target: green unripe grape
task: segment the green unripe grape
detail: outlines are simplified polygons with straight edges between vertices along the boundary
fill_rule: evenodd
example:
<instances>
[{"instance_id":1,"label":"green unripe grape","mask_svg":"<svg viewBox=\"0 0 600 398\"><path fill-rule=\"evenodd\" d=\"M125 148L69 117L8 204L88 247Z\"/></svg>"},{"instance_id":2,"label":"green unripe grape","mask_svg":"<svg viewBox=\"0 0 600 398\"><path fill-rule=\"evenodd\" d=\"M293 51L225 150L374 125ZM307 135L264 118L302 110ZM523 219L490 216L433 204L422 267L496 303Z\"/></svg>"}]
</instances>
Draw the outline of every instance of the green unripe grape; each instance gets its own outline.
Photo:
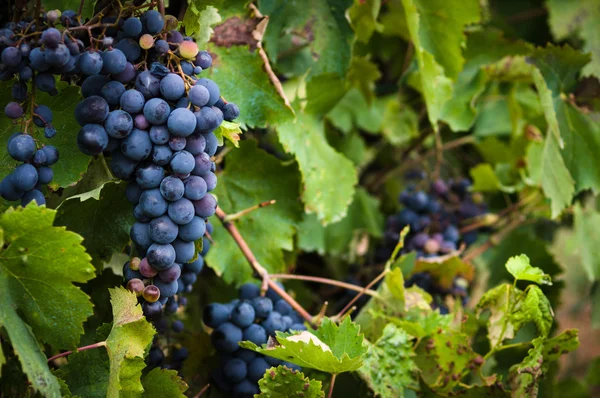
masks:
<instances>
[{"instance_id":1,"label":"green unripe grape","mask_svg":"<svg viewBox=\"0 0 600 398\"><path fill-rule=\"evenodd\" d=\"M139 270L141 261L142 260L138 257L134 257L130 260L129 265L129 267L133 270L135 271Z\"/></svg>"},{"instance_id":2,"label":"green unripe grape","mask_svg":"<svg viewBox=\"0 0 600 398\"><path fill-rule=\"evenodd\" d=\"M141 48L147 50L153 47L154 43L154 39L150 34L145 34L141 36L139 40L139 44Z\"/></svg>"},{"instance_id":3,"label":"green unripe grape","mask_svg":"<svg viewBox=\"0 0 600 398\"><path fill-rule=\"evenodd\" d=\"M183 58L190 59L194 59L198 53L199 51L198 47L196 43L191 41L184 41L180 44L179 49L179 53Z\"/></svg>"}]
</instances>

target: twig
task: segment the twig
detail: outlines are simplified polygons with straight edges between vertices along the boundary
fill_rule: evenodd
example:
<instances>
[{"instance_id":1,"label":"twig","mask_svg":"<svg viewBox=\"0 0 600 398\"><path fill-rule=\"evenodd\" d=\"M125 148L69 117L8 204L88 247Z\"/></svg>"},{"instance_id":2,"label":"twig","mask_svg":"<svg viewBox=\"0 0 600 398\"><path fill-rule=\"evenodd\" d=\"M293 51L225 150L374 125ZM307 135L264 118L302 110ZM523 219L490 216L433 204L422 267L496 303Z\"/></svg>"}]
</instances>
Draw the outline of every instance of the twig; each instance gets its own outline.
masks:
<instances>
[{"instance_id":1,"label":"twig","mask_svg":"<svg viewBox=\"0 0 600 398\"><path fill-rule=\"evenodd\" d=\"M334 387L337 374L333 373L332 376L329 390L328 397L329 398L331 398L333 393L333 389Z\"/></svg>"},{"instance_id":2,"label":"twig","mask_svg":"<svg viewBox=\"0 0 600 398\"><path fill-rule=\"evenodd\" d=\"M270 200L268 201L262 202L258 204L242 210L236 213L227 215L224 221L229 222L234 221L255 210L272 205L276 203L276 200Z\"/></svg>"},{"instance_id":3,"label":"twig","mask_svg":"<svg viewBox=\"0 0 600 398\"><path fill-rule=\"evenodd\" d=\"M85 3L85 0L81 0L80 3L77 14L78 15L80 16L82 13L83 8Z\"/></svg>"},{"instance_id":4,"label":"twig","mask_svg":"<svg viewBox=\"0 0 600 398\"><path fill-rule=\"evenodd\" d=\"M164 16L165 15L165 11L164 0L158 0L158 9L161 14L162 15Z\"/></svg>"},{"instance_id":5,"label":"twig","mask_svg":"<svg viewBox=\"0 0 600 398\"><path fill-rule=\"evenodd\" d=\"M48 359L47 362L50 362L58 358L64 357L70 355L74 352L78 352L92 349L104 346L106 346L106 341L102 341L97 343L96 343L86 346L78 348L74 351L67 351L53 356Z\"/></svg>"},{"instance_id":6,"label":"twig","mask_svg":"<svg viewBox=\"0 0 600 398\"><path fill-rule=\"evenodd\" d=\"M309 276L302 275L280 274L270 274L270 278L275 279L289 279L300 280L330 285L339 287L359 292L363 292L364 288L360 286L326 278ZM369 289L364 293L371 296L380 298L380 295L375 291Z\"/></svg>"},{"instance_id":7,"label":"twig","mask_svg":"<svg viewBox=\"0 0 600 398\"><path fill-rule=\"evenodd\" d=\"M208 389L210 386L210 384L207 384L206 386L201 389L199 393L194 396L194 398L198 398L202 396Z\"/></svg>"},{"instance_id":8,"label":"twig","mask_svg":"<svg viewBox=\"0 0 600 398\"><path fill-rule=\"evenodd\" d=\"M269 277L268 271L259 263L248 245L239 232L234 224L225 220L228 215L218 206L216 210L216 215L222 223L224 227L229 233L236 243L244 256L258 276L277 294L283 299L306 320L309 324L313 325L312 320L312 316L295 300Z\"/></svg>"},{"instance_id":9,"label":"twig","mask_svg":"<svg viewBox=\"0 0 600 398\"><path fill-rule=\"evenodd\" d=\"M351 308L356 301L372 287L384 277L388 272L387 266L377 277L366 286L348 303L346 305L335 317L337 319L341 318L343 314Z\"/></svg>"},{"instance_id":10,"label":"twig","mask_svg":"<svg viewBox=\"0 0 600 398\"><path fill-rule=\"evenodd\" d=\"M265 70L276 90L283 100L286 106L294 113L295 113L279 79L272 69L267 55L262 45L262 40L270 17L264 17L253 3L249 3L249 7L254 13L257 18L263 18L257 25L255 29L252 33L253 38L257 41L256 45L259 55L263 62Z\"/></svg>"}]
</instances>

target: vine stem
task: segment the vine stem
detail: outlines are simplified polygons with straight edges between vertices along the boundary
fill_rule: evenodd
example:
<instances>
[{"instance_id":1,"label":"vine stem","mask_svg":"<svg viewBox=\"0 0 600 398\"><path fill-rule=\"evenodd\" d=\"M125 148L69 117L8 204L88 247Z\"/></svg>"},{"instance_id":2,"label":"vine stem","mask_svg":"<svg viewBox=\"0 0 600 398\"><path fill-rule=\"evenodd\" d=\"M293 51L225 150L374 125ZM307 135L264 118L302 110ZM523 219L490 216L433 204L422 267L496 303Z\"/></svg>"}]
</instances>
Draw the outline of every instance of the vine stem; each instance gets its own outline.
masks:
<instances>
[{"instance_id":1,"label":"vine stem","mask_svg":"<svg viewBox=\"0 0 600 398\"><path fill-rule=\"evenodd\" d=\"M226 222L229 222L234 221L255 210L272 205L276 203L276 200L269 200L250 207L242 210L236 213L227 215L225 219Z\"/></svg>"},{"instance_id":2,"label":"vine stem","mask_svg":"<svg viewBox=\"0 0 600 398\"><path fill-rule=\"evenodd\" d=\"M335 384L337 374L332 374L331 383L330 381L330 386L328 394L328 398L331 398L333 393L333 389Z\"/></svg>"},{"instance_id":3,"label":"vine stem","mask_svg":"<svg viewBox=\"0 0 600 398\"><path fill-rule=\"evenodd\" d=\"M330 285L339 287L359 292L363 292L364 288L360 286L331 279L319 277L308 276L302 275L280 274L269 274L270 278L275 279L287 279L300 280ZM364 293L373 297L381 298L379 294L376 291L369 289Z\"/></svg>"},{"instance_id":4,"label":"vine stem","mask_svg":"<svg viewBox=\"0 0 600 398\"><path fill-rule=\"evenodd\" d=\"M335 319L340 319L353 305L362 295L367 293L367 291L383 278L388 272L387 266L377 277L366 286L348 303L346 305L336 316Z\"/></svg>"},{"instance_id":5,"label":"vine stem","mask_svg":"<svg viewBox=\"0 0 600 398\"><path fill-rule=\"evenodd\" d=\"M229 233L240 249L242 253L253 269L263 281L263 284L265 284L283 299L307 321L313 327L313 317L295 300L269 277L269 273L257 260L252 251L236 227L232 222L226 221L227 215L221 208L217 206L215 214L219 219L224 227Z\"/></svg>"},{"instance_id":6,"label":"vine stem","mask_svg":"<svg viewBox=\"0 0 600 398\"><path fill-rule=\"evenodd\" d=\"M210 384L208 384L202 388L199 393L194 396L194 398L199 398L207 391L210 386Z\"/></svg>"},{"instance_id":7,"label":"vine stem","mask_svg":"<svg viewBox=\"0 0 600 398\"><path fill-rule=\"evenodd\" d=\"M70 355L74 352L78 352L92 349L100 347L106 346L106 341L102 341L100 342L78 348L74 351L68 351L52 356L46 361L50 362L58 358L64 357Z\"/></svg>"}]
</instances>

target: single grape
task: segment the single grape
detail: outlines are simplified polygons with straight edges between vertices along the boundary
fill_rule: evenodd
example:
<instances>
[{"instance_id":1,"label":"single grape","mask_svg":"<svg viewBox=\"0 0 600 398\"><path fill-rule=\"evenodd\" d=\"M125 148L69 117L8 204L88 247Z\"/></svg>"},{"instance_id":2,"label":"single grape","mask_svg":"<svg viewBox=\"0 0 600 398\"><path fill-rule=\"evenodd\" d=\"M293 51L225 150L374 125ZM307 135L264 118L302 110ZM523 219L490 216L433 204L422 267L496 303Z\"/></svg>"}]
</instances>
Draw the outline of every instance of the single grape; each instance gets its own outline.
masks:
<instances>
[{"instance_id":1,"label":"single grape","mask_svg":"<svg viewBox=\"0 0 600 398\"><path fill-rule=\"evenodd\" d=\"M140 266L139 270L142 275L147 278L154 278L158 273L158 271L153 268L149 263L146 257L140 262Z\"/></svg>"},{"instance_id":2,"label":"single grape","mask_svg":"<svg viewBox=\"0 0 600 398\"><path fill-rule=\"evenodd\" d=\"M236 358L232 358L225 363L223 367L223 371L224 375L228 378L230 382L236 383L240 382L245 379L247 373L247 369L246 364L243 360Z\"/></svg>"},{"instance_id":3,"label":"single grape","mask_svg":"<svg viewBox=\"0 0 600 398\"><path fill-rule=\"evenodd\" d=\"M103 65L103 60L100 52L94 51L84 51L80 56L79 60L79 64L80 70L82 74L91 76L94 75L98 75L102 71Z\"/></svg>"},{"instance_id":4,"label":"single grape","mask_svg":"<svg viewBox=\"0 0 600 398\"><path fill-rule=\"evenodd\" d=\"M169 284L178 280L181 275L181 268L178 264L174 264L174 265L165 270L159 272L158 277L164 282Z\"/></svg>"},{"instance_id":5,"label":"single grape","mask_svg":"<svg viewBox=\"0 0 600 398\"><path fill-rule=\"evenodd\" d=\"M196 83L196 85L200 85L206 87L209 92L210 96L207 105L212 107L219 100L220 96L220 90L217 84L213 81L207 78L200 78Z\"/></svg>"},{"instance_id":6,"label":"single grape","mask_svg":"<svg viewBox=\"0 0 600 398\"><path fill-rule=\"evenodd\" d=\"M9 67L14 67L18 66L22 59L21 51L15 47L7 47L1 52L0 59L3 64Z\"/></svg>"},{"instance_id":7,"label":"single grape","mask_svg":"<svg viewBox=\"0 0 600 398\"><path fill-rule=\"evenodd\" d=\"M174 135L177 136L187 137L193 133L196 127L197 119L193 112L185 108L176 108L168 117L168 122L167 122L169 131Z\"/></svg>"},{"instance_id":8,"label":"single grape","mask_svg":"<svg viewBox=\"0 0 600 398\"><path fill-rule=\"evenodd\" d=\"M156 51L159 55L166 55L169 50L169 44L164 40L157 40L154 45L154 47Z\"/></svg>"},{"instance_id":9,"label":"single grape","mask_svg":"<svg viewBox=\"0 0 600 398\"><path fill-rule=\"evenodd\" d=\"M142 22L146 31L153 35L157 34L161 32L164 26L164 19L161 13L155 10L149 10L143 14L142 18Z\"/></svg>"},{"instance_id":10,"label":"single grape","mask_svg":"<svg viewBox=\"0 0 600 398\"><path fill-rule=\"evenodd\" d=\"M118 49L124 54L127 61L133 63L134 63L140 58L141 54L141 50L142 50L138 41L130 38L126 38L119 41L116 47Z\"/></svg>"},{"instance_id":11,"label":"single grape","mask_svg":"<svg viewBox=\"0 0 600 398\"><path fill-rule=\"evenodd\" d=\"M177 152L183 150L187 144L187 141L185 137L177 136L170 136L170 138L168 142L170 149Z\"/></svg>"},{"instance_id":12,"label":"single grape","mask_svg":"<svg viewBox=\"0 0 600 398\"><path fill-rule=\"evenodd\" d=\"M267 340L267 335L264 328L257 324L252 324L243 330L243 340L250 341L259 346L266 344Z\"/></svg>"},{"instance_id":13,"label":"single grape","mask_svg":"<svg viewBox=\"0 0 600 398\"><path fill-rule=\"evenodd\" d=\"M179 75L172 73L170 73L162 79L160 83L160 91L162 95L166 100L173 101L177 100L183 96L185 92L185 87L183 79Z\"/></svg>"},{"instance_id":14,"label":"single grape","mask_svg":"<svg viewBox=\"0 0 600 398\"><path fill-rule=\"evenodd\" d=\"M196 274L200 273L203 268L204 264L204 260L202 256L198 256L198 257L195 261L188 263L184 264L183 269L184 271L188 272L192 272Z\"/></svg>"},{"instance_id":15,"label":"single grape","mask_svg":"<svg viewBox=\"0 0 600 398\"><path fill-rule=\"evenodd\" d=\"M241 328L245 328L249 326L253 323L255 317L255 313L254 309L250 303L246 301L242 301L235 306L231 314L231 319L234 324Z\"/></svg>"},{"instance_id":16,"label":"single grape","mask_svg":"<svg viewBox=\"0 0 600 398\"><path fill-rule=\"evenodd\" d=\"M172 266L175 262L175 250L171 244L165 244L163 245L155 243L150 246L146 254L147 261L152 267L158 271L164 270Z\"/></svg>"},{"instance_id":17,"label":"single grape","mask_svg":"<svg viewBox=\"0 0 600 398\"><path fill-rule=\"evenodd\" d=\"M145 288L143 281L137 278L133 278L128 281L126 287L129 290L135 293L137 295L136 296L140 297Z\"/></svg>"},{"instance_id":18,"label":"single grape","mask_svg":"<svg viewBox=\"0 0 600 398\"><path fill-rule=\"evenodd\" d=\"M209 192L215 189L217 185L217 178L215 174L209 171L202 175L202 177L205 181L206 183L208 193Z\"/></svg>"},{"instance_id":19,"label":"single grape","mask_svg":"<svg viewBox=\"0 0 600 398\"><path fill-rule=\"evenodd\" d=\"M194 242L199 239L204 235L206 229L205 225L205 221L200 217L194 216L192 220L188 223L179 227L178 232L178 236L181 240L190 242Z\"/></svg>"},{"instance_id":20,"label":"single grape","mask_svg":"<svg viewBox=\"0 0 600 398\"><path fill-rule=\"evenodd\" d=\"M44 105L37 105L34 109L34 114L33 121L36 126L40 127L44 127L53 122L53 114L50 108Z\"/></svg>"},{"instance_id":21,"label":"single grape","mask_svg":"<svg viewBox=\"0 0 600 398\"><path fill-rule=\"evenodd\" d=\"M186 145L184 149L190 153L195 156L205 151L206 145L206 139L200 134L194 134L186 137Z\"/></svg>"},{"instance_id":22,"label":"single grape","mask_svg":"<svg viewBox=\"0 0 600 398\"><path fill-rule=\"evenodd\" d=\"M194 168L191 173L197 176L201 176L205 174L210 171L212 162L208 154L203 152L194 156Z\"/></svg>"},{"instance_id":23,"label":"single grape","mask_svg":"<svg viewBox=\"0 0 600 398\"><path fill-rule=\"evenodd\" d=\"M23 115L24 111L20 104L16 102L9 102L5 107L4 111L7 117L11 119L17 119L21 117Z\"/></svg>"},{"instance_id":24,"label":"single grape","mask_svg":"<svg viewBox=\"0 0 600 398\"><path fill-rule=\"evenodd\" d=\"M77 144L81 152L87 155L93 156L102 153L108 144L108 134L102 125L96 124L85 124L80 130L77 137Z\"/></svg>"},{"instance_id":25,"label":"single grape","mask_svg":"<svg viewBox=\"0 0 600 398\"><path fill-rule=\"evenodd\" d=\"M166 125L160 125L156 126L152 126L150 129L149 134L151 141L155 144L163 145L168 143L170 135Z\"/></svg>"},{"instance_id":26,"label":"single grape","mask_svg":"<svg viewBox=\"0 0 600 398\"><path fill-rule=\"evenodd\" d=\"M160 93L160 81L156 76L152 75L150 71L144 71L137 75L135 85L135 89L143 94L146 99L157 97Z\"/></svg>"},{"instance_id":27,"label":"single grape","mask_svg":"<svg viewBox=\"0 0 600 398\"><path fill-rule=\"evenodd\" d=\"M94 95L85 99L76 106L75 111L75 118L80 125L83 126L87 124L94 123L98 124L103 122L107 118L109 111L109 106L105 99L99 96Z\"/></svg>"},{"instance_id":28,"label":"single grape","mask_svg":"<svg viewBox=\"0 0 600 398\"><path fill-rule=\"evenodd\" d=\"M46 166L40 166L38 170L38 182L45 185L50 183L52 181L53 177L53 172L51 168Z\"/></svg>"},{"instance_id":29,"label":"single grape","mask_svg":"<svg viewBox=\"0 0 600 398\"><path fill-rule=\"evenodd\" d=\"M167 283L160 279L155 279L154 281L155 285L159 288L160 292L163 297L171 297L173 296L177 293L178 287L177 279ZM178 268L180 267L176 264L171 266L171 268L175 267ZM164 272L166 271L161 271Z\"/></svg>"},{"instance_id":30,"label":"single grape","mask_svg":"<svg viewBox=\"0 0 600 398\"><path fill-rule=\"evenodd\" d=\"M188 151L183 150L175 153L170 163L170 165L174 173L181 174L187 174L193 171L195 167L195 159L193 155L192 156Z\"/></svg>"},{"instance_id":31,"label":"single grape","mask_svg":"<svg viewBox=\"0 0 600 398\"><path fill-rule=\"evenodd\" d=\"M240 111L237 105L231 102L229 102L222 109L224 120L231 121L235 120L240 115Z\"/></svg>"},{"instance_id":32,"label":"single grape","mask_svg":"<svg viewBox=\"0 0 600 398\"><path fill-rule=\"evenodd\" d=\"M41 38L41 42L48 48L54 49L58 47L59 43L62 41L62 37L61 32L54 28L49 28L42 32Z\"/></svg>"},{"instance_id":33,"label":"single grape","mask_svg":"<svg viewBox=\"0 0 600 398\"><path fill-rule=\"evenodd\" d=\"M132 17L126 18L122 28L126 35L130 37L135 37L139 36L142 31L142 24L139 18Z\"/></svg>"},{"instance_id":34,"label":"single grape","mask_svg":"<svg viewBox=\"0 0 600 398\"><path fill-rule=\"evenodd\" d=\"M194 206L192 202L184 198L179 199L179 200L169 203L168 208L168 214L171 219L177 224L182 225L189 223L193 219L195 212Z\"/></svg>"},{"instance_id":35,"label":"single grape","mask_svg":"<svg viewBox=\"0 0 600 398\"><path fill-rule=\"evenodd\" d=\"M56 89L55 76L50 73L43 72L37 74L34 79L34 83L39 90L44 92L49 93Z\"/></svg>"},{"instance_id":36,"label":"single grape","mask_svg":"<svg viewBox=\"0 0 600 398\"><path fill-rule=\"evenodd\" d=\"M36 149L35 141L32 137L24 133L20 133L11 137L8 142L8 147L7 147L9 155L14 159L20 161L25 161L29 159L34 153Z\"/></svg>"},{"instance_id":37,"label":"single grape","mask_svg":"<svg viewBox=\"0 0 600 398\"><path fill-rule=\"evenodd\" d=\"M173 331L176 333L181 333L184 329L184 324L183 322L179 320L174 320L171 326Z\"/></svg>"},{"instance_id":38,"label":"single grape","mask_svg":"<svg viewBox=\"0 0 600 398\"><path fill-rule=\"evenodd\" d=\"M176 254L175 262L182 264L187 262L191 260L195 256L196 252L194 242L185 242L177 238L172 244Z\"/></svg>"},{"instance_id":39,"label":"single grape","mask_svg":"<svg viewBox=\"0 0 600 398\"><path fill-rule=\"evenodd\" d=\"M263 357L257 357L252 360L248 366L248 373L247 378L252 382L257 383L264 375L267 369L271 367L266 361Z\"/></svg>"},{"instance_id":40,"label":"single grape","mask_svg":"<svg viewBox=\"0 0 600 398\"><path fill-rule=\"evenodd\" d=\"M165 244L173 242L177 238L179 231L178 225L173 222L169 217L165 216L161 216L152 220L149 225L149 233L150 237L153 241L161 244Z\"/></svg>"},{"instance_id":41,"label":"single grape","mask_svg":"<svg viewBox=\"0 0 600 398\"><path fill-rule=\"evenodd\" d=\"M167 200L172 202L177 201L183 197L185 189L184 184L179 178L172 176L167 176L161 181L160 186L160 191L163 197Z\"/></svg>"},{"instance_id":42,"label":"single grape","mask_svg":"<svg viewBox=\"0 0 600 398\"><path fill-rule=\"evenodd\" d=\"M127 137L131 132L133 128L133 121L131 115L127 112L123 110L115 110L110 112L104 124L105 130L109 136L117 139L121 139Z\"/></svg>"},{"instance_id":43,"label":"single grape","mask_svg":"<svg viewBox=\"0 0 600 398\"><path fill-rule=\"evenodd\" d=\"M269 298L257 296L252 299L251 303L255 311L255 318L266 319L273 310L273 302ZM251 285L254 286L256 285Z\"/></svg>"},{"instance_id":44,"label":"single grape","mask_svg":"<svg viewBox=\"0 0 600 398\"><path fill-rule=\"evenodd\" d=\"M188 95L190 102L196 106L201 107L205 106L209 102L210 94L206 86L196 84L189 90Z\"/></svg>"},{"instance_id":45,"label":"single grape","mask_svg":"<svg viewBox=\"0 0 600 398\"><path fill-rule=\"evenodd\" d=\"M162 306L160 302L156 301L152 303L146 301L142 303L142 309L145 316L149 319L158 319L162 314Z\"/></svg>"},{"instance_id":46,"label":"single grape","mask_svg":"<svg viewBox=\"0 0 600 398\"><path fill-rule=\"evenodd\" d=\"M206 106L195 112L194 111L197 121L196 128L195 132L200 133L207 133L212 131L216 129L220 124L219 120L219 116L214 109L219 109Z\"/></svg>"},{"instance_id":47,"label":"single grape","mask_svg":"<svg viewBox=\"0 0 600 398\"><path fill-rule=\"evenodd\" d=\"M218 351L227 352L231 353L236 351L240 348L238 342L242 340L242 331L238 327L231 323L226 322L221 324L215 329L211 335L211 340L214 346Z\"/></svg>"},{"instance_id":48,"label":"single grape","mask_svg":"<svg viewBox=\"0 0 600 398\"><path fill-rule=\"evenodd\" d=\"M29 164L21 164L15 168L12 174L12 181L14 186L18 189L22 191L28 191L34 188L38 181L38 174L37 169L33 166Z\"/></svg>"},{"instance_id":49,"label":"single grape","mask_svg":"<svg viewBox=\"0 0 600 398\"><path fill-rule=\"evenodd\" d=\"M161 194L159 189L150 189L144 191L141 195L139 204L146 215L153 217L159 217L166 213L168 207L168 203Z\"/></svg>"},{"instance_id":50,"label":"single grape","mask_svg":"<svg viewBox=\"0 0 600 398\"><path fill-rule=\"evenodd\" d=\"M152 98L145 104L143 109L144 115L148 120L151 123L155 125L160 125L166 123L168 119L170 112L170 108L166 101L159 98Z\"/></svg>"},{"instance_id":51,"label":"single grape","mask_svg":"<svg viewBox=\"0 0 600 398\"><path fill-rule=\"evenodd\" d=\"M194 207L196 215L203 218L207 218L211 216L215 213L217 204L216 198L211 194L207 194L201 199L193 202Z\"/></svg>"},{"instance_id":52,"label":"single grape","mask_svg":"<svg viewBox=\"0 0 600 398\"><path fill-rule=\"evenodd\" d=\"M195 65L199 66L204 70L209 69L212 64L212 58L210 54L206 51L199 51L195 58L195 62L194 60Z\"/></svg>"},{"instance_id":53,"label":"single grape","mask_svg":"<svg viewBox=\"0 0 600 398\"><path fill-rule=\"evenodd\" d=\"M117 49L107 49L102 54L103 65L102 72L110 74L118 74L124 71L127 61L126 57L121 50Z\"/></svg>"},{"instance_id":54,"label":"single grape","mask_svg":"<svg viewBox=\"0 0 600 398\"><path fill-rule=\"evenodd\" d=\"M120 103L120 99L123 94L126 90L124 84L114 80L109 82L104 85L101 91L101 95L106 101L110 106L115 106Z\"/></svg>"},{"instance_id":55,"label":"single grape","mask_svg":"<svg viewBox=\"0 0 600 398\"><path fill-rule=\"evenodd\" d=\"M186 41L184 40L180 45L178 51L181 57L188 59L195 59L195 58L198 53L198 47L196 43L192 41Z\"/></svg>"},{"instance_id":56,"label":"single grape","mask_svg":"<svg viewBox=\"0 0 600 398\"><path fill-rule=\"evenodd\" d=\"M125 180L129 180L133 177L138 166L138 163L122 154L120 150L116 149L111 154L110 168L113 174L118 178Z\"/></svg>"},{"instance_id":57,"label":"single grape","mask_svg":"<svg viewBox=\"0 0 600 398\"><path fill-rule=\"evenodd\" d=\"M151 163L138 168L136 174L136 181L143 189L157 188L160 184L165 174L165 170L161 167L157 165Z\"/></svg>"},{"instance_id":58,"label":"single grape","mask_svg":"<svg viewBox=\"0 0 600 398\"><path fill-rule=\"evenodd\" d=\"M122 140L120 148L123 154L133 160L140 161L148 157L152 150L153 145L147 132L136 128L133 128L130 133ZM144 184L139 184L146 188L151 188L155 186ZM138 175L140 174L138 169Z\"/></svg>"},{"instance_id":59,"label":"single grape","mask_svg":"<svg viewBox=\"0 0 600 398\"><path fill-rule=\"evenodd\" d=\"M55 49L51 49L47 48L45 51L45 59L48 65L59 68L63 67L69 62L70 58L70 52L67 47L63 44L59 44Z\"/></svg>"},{"instance_id":60,"label":"single grape","mask_svg":"<svg viewBox=\"0 0 600 398\"><path fill-rule=\"evenodd\" d=\"M149 34L145 34L140 37L139 41L139 45L142 49L147 50L153 47L154 43L154 38Z\"/></svg>"},{"instance_id":61,"label":"single grape","mask_svg":"<svg viewBox=\"0 0 600 398\"><path fill-rule=\"evenodd\" d=\"M45 198L42 192L38 190L32 190L26 193L25 193L21 201L21 205L24 207L28 205L29 203L34 202L39 206L45 205L46 203Z\"/></svg>"},{"instance_id":62,"label":"single grape","mask_svg":"<svg viewBox=\"0 0 600 398\"><path fill-rule=\"evenodd\" d=\"M151 155L153 162L161 166L167 166L173 157L173 153L169 147L165 145L154 145Z\"/></svg>"}]
</instances>

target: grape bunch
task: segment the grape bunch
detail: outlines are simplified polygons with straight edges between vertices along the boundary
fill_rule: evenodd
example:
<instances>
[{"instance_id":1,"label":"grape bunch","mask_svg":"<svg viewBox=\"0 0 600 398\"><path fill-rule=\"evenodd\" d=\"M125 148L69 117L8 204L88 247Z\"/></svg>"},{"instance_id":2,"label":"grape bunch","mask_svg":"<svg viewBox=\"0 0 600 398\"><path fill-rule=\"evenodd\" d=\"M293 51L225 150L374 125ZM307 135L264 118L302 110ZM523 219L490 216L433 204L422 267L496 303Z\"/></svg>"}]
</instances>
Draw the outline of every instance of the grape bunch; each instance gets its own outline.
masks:
<instances>
[{"instance_id":1,"label":"grape bunch","mask_svg":"<svg viewBox=\"0 0 600 398\"><path fill-rule=\"evenodd\" d=\"M21 201L22 207L33 201L40 205L45 204L45 197L42 191L43 186L49 184L53 178L53 172L50 167L58 161L59 156L57 148L51 145L43 145L38 137L38 128L47 140L53 138L58 131L52 126L53 114L49 107L35 102L35 89L53 95L57 94L56 85L56 75L64 75L76 72L78 55L83 45L81 41L67 37L63 40L61 33L51 26L54 22L46 15L40 21L42 25L38 31L32 20L24 20L17 23L11 22L0 30L0 80L6 81L15 80L11 92L12 101L5 105L4 113L15 125L19 124L21 131L15 133L9 138L7 149L12 159L22 163L0 182L0 195L7 201Z\"/></svg>"},{"instance_id":2,"label":"grape bunch","mask_svg":"<svg viewBox=\"0 0 600 398\"><path fill-rule=\"evenodd\" d=\"M81 82L82 101L75 108L75 119L82 126L77 136L77 145L83 153L92 156L103 154L110 158L109 167L116 177L129 182L125 195L132 204L136 222L132 227L130 235L138 255L124 265L124 275L128 288L139 295L145 315L150 319L158 319L163 311L174 312L178 303L173 297L178 293L189 291L203 265L203 257L210 245L204 234L212 229L206 219L216 212L216 198L209 193L216 188L215 164L212 159L218 149L218 140L214 133L224 120L232 121L240 114L236 104L226 102L220 95L220 89L211 79L196 76L212 65L212 58L208 52L198 50L196 43L176 30L178 20L149 9L138 16L134 13L127 17L110 20L110 28L100 31L78 57L78 73L85 77ZM196 242L202 242L203 250L198 254Z\"/></svg>"},{"instance_id":3,"label":"grape bunch","mask_svg":"<svg viewBox=\"0 0 600 398\"><path fill-rule=\"evenodd\" d=\"M260 288L253 284L246 284L241 286L238 299L225 304L213 303L205 307L203 314L203 323L212 329L211 340L219 358L220 365L213 373L212 377L219 390L230 392L237 397L251 397L259 393L258 382L263 376L266 370L274 366L284 365L291 369L300 370L298 366L291 363L268 357L240 347L238 343L242 341L250 341L259 346L267 343L269 336L274 337L276 331L284 332L293 330L297 331L306 330L301 318L291 306L278 295L271 290L267 291L266 297L260 296Z\"/></svg>"},{"instance_id":4,"label":"grape bunch","mask_svg":"<svg viewBox=\"0 0 600 398\"><path fill-rule=\"evenodd\" d=\"M400 194L399 201L404 207L399 213L388 218L385 234L385 243L379 255L386 259L390 257L394 248L398 241L400 232L404 227L409 226L410 230L404 241L403 253L414 252L418 258L433 258L454 253L460 248L474 243L478 235L478 228L469 229L465 234L460 232L461 228L475 221L480 217L486 214L487 209L479 194L472 194L469 190L471 183L468 179L451 180L447 181L439 179L432 183L428 191L417 189L414 185L410 186ZM407 286L417 285L438 298L450 294L456 297L461 297L464 303L467 299L468 281L460 276L455 279L451 289L443 289L437 285L431 273L421 272L412 275L406 282ZM448 310L443 305L439 305L441 312Z\"/></svg>"}]
</instances>

